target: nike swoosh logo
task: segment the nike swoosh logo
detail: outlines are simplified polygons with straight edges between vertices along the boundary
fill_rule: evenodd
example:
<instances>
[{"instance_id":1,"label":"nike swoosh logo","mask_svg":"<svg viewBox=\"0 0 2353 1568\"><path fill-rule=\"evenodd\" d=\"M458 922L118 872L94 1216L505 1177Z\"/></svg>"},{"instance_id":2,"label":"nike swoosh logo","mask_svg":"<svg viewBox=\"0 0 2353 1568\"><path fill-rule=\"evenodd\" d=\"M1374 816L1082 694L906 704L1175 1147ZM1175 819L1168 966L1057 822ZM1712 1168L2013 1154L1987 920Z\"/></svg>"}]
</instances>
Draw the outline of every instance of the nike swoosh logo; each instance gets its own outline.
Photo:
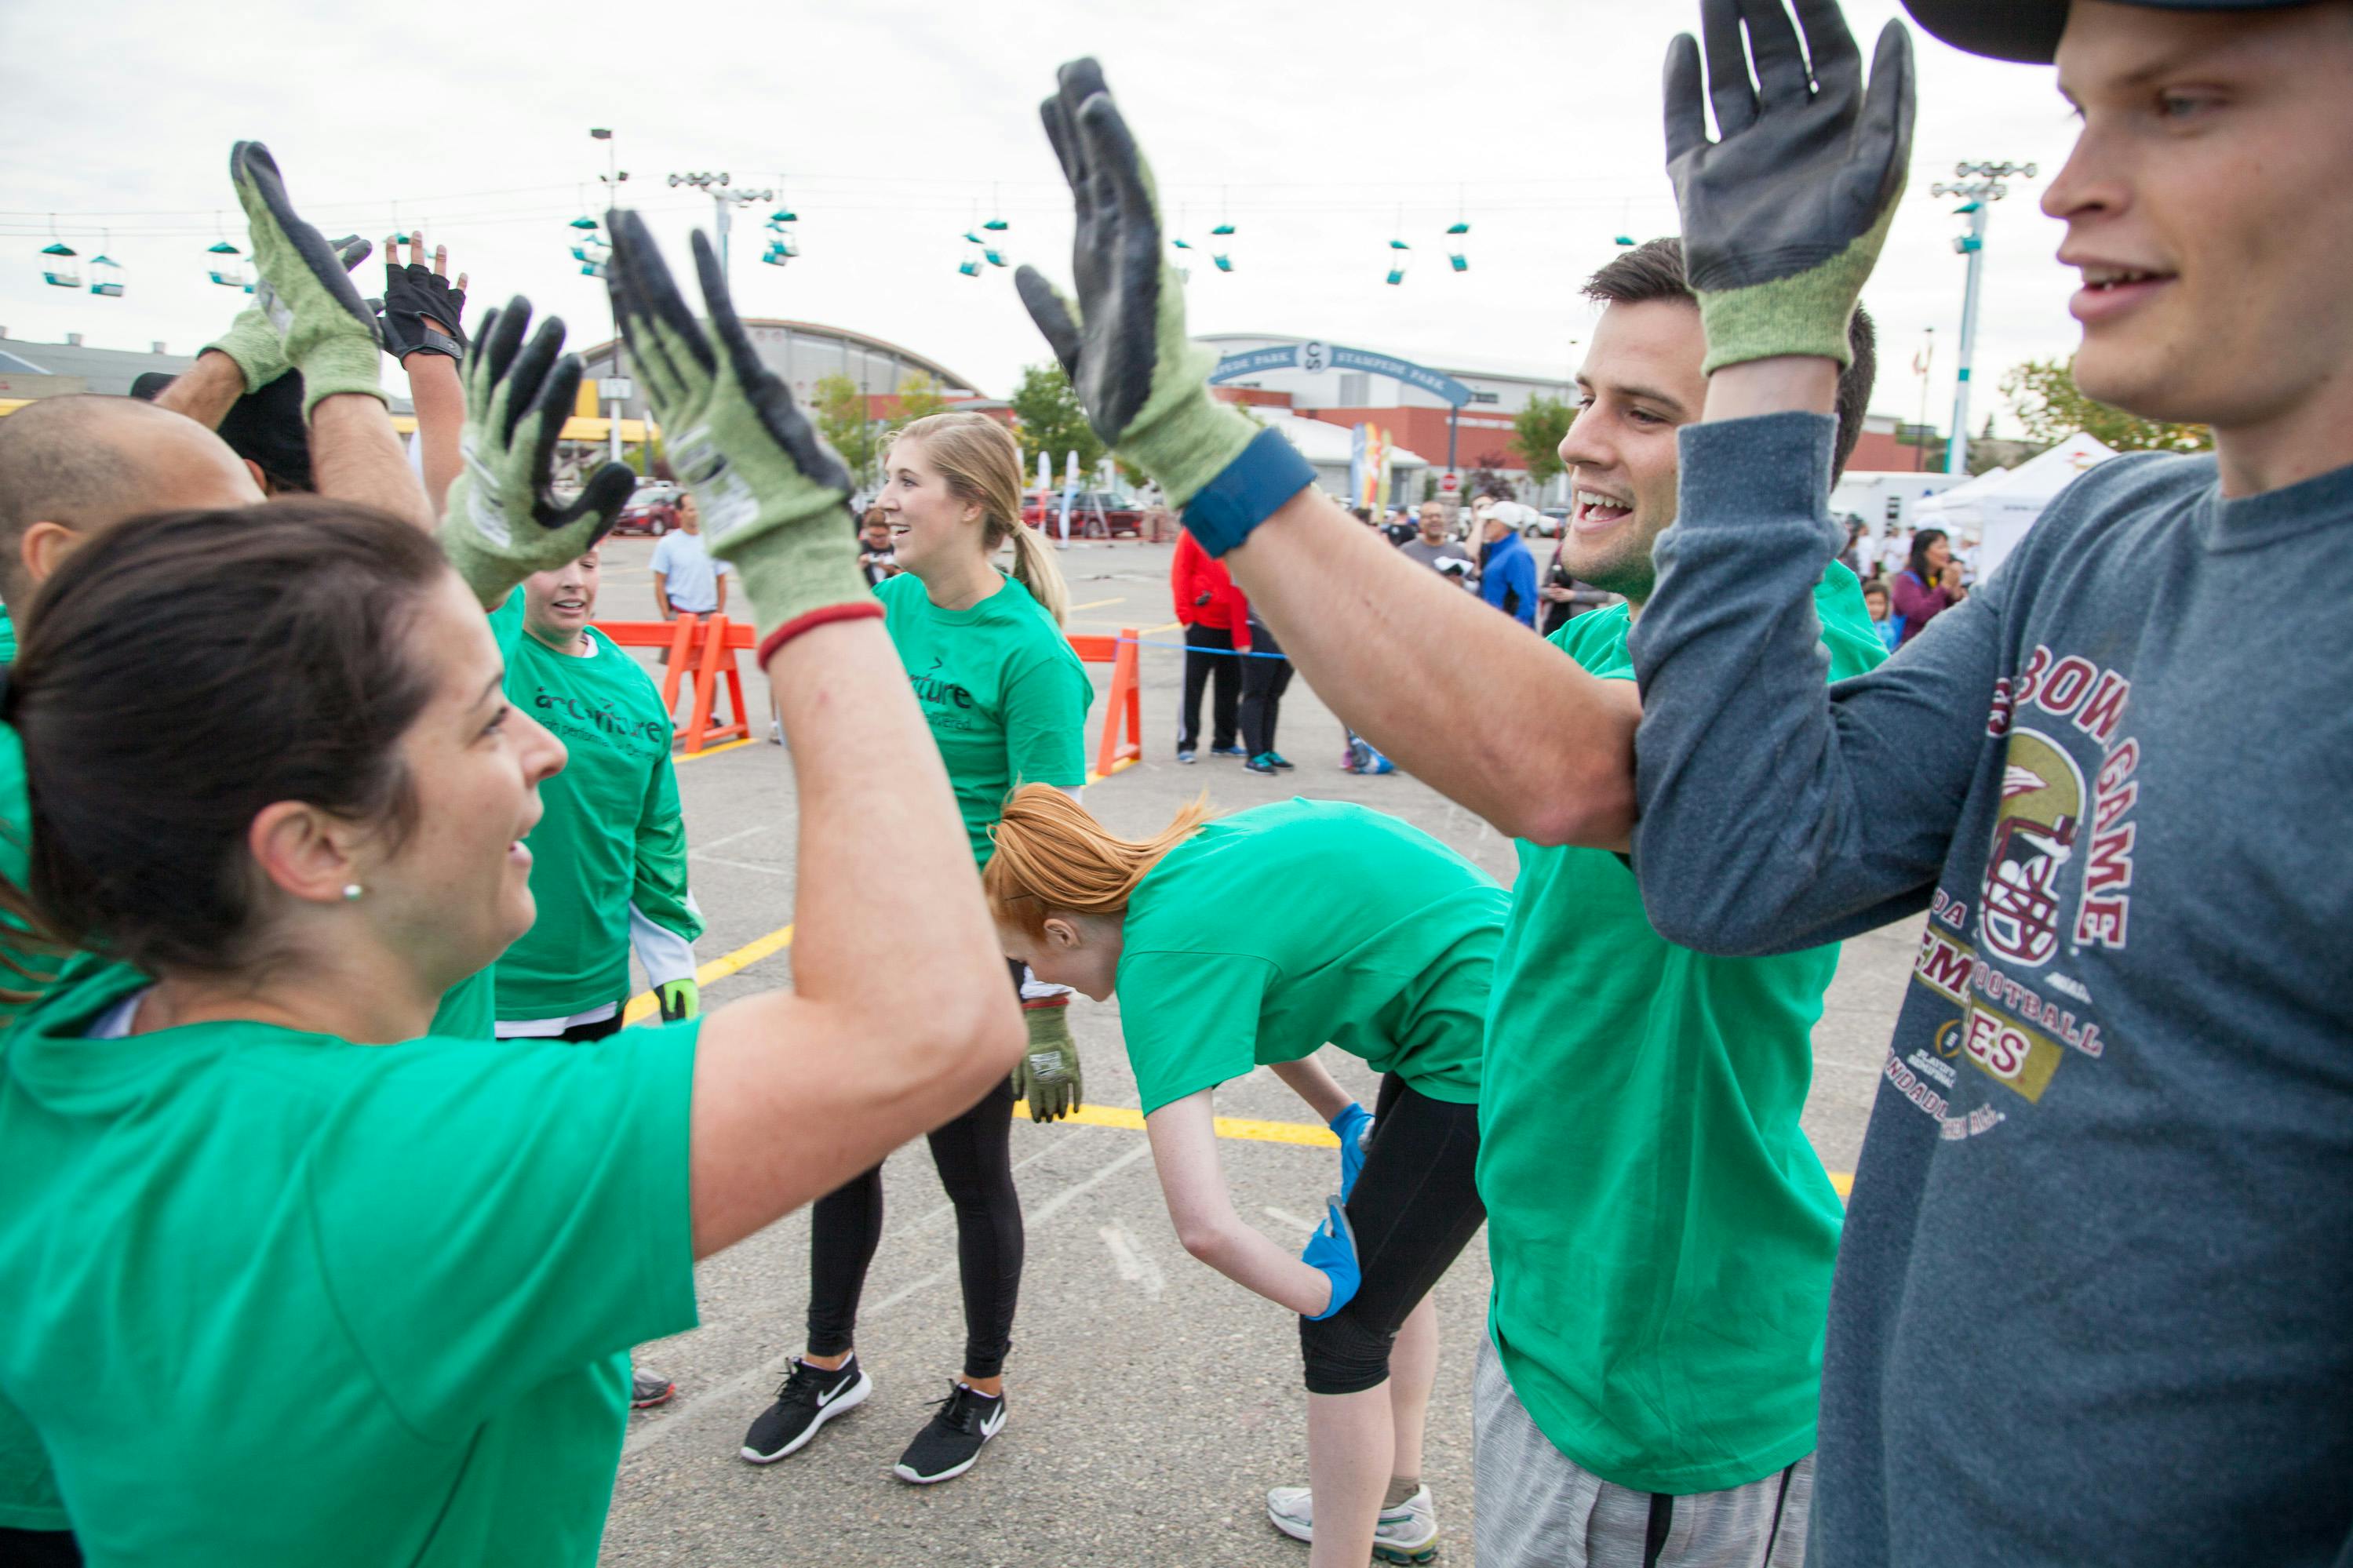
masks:
<instances>
[{"instance_id":1,"label":"nike swoosh logo","mask_svg":"<svg viewBox=\"0 0 2353 1568\"><path fill-rule=\"evenodd\" d=\"M993 1437L1001 1427L1006 1418L1006 1407L1000 1403L992 1418L984 1420L981 1426L981 1431L984 1437Z\"/></svg>"},{"instance_id":2,"label":"nike swoosh logo","mask_svg":"<svg viewBox=\"0 0 2353 1568\"><path fill-rule=\"evenodd\" d=\"M829 1390L820 1393L817 1402L818 1408L821 1410L828 1406L855 1385L855 1380L847 1380Z\"/></svg>"}]
</instances>

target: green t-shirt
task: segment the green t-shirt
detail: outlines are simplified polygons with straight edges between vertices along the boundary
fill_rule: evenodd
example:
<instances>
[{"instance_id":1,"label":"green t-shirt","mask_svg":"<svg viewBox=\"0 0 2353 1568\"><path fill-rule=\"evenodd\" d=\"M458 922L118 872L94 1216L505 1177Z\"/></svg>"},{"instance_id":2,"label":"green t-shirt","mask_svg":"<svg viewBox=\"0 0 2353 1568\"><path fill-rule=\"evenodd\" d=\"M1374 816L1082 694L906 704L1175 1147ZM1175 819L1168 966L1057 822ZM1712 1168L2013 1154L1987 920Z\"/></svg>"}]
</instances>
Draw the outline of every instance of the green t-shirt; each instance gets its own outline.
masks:
<instances>
[{"instance_id":1,"label":"green t-shirt","mask_svg":"<svg viewBox=\"0 0 2353 1568\"><path fill-rule=\"evenodd\" d=\"M1420 830L1359 805L1297 799L1249 809L1207 825L1155 864L1130 896L1115 982L1124 1037L1145 1113L1267 1064L1302 1059L1328 1041L1435 1100L1466 1105L1480 1100L1484 1016L1509 897L1482 870Z\"/></svg>"},{"instance_id":2,"label":"green t-shirt","mask_svg":"<svg viewBox=\"0 0 2353 1568\"><path fill-rule=\"evenodd\" d=\"M1837 944L1768 958L1715 958L1669 944L1650 927L1633 873L1611 852L1524 844L1493 994L1477 1181L1488 1211L1493 1279L1490 1329L1514 1392L1550 1442L1584 1468L1631 1489L1680 1495L1736 1487L1786 1467L1813 1449L1828 1294L1841 1218L1840 1202L1799 1124L1813 1066L1810 1036L1838 961ZM1852 573L1833 563L1814 596L1833 679L1868 671L1886 657ZM1596 676L1630 680L1629 608L1620 605L1573 618L1551 639Z\"/></svg>"},{"instance_id":3,"label":"green t-shirt","mask_svg":"<svg viewBox=\"0 0 2353 1568\"><path fill-rule=\"evenodd\" d=\"M0 1059L0 1300L10 1304L0 1348L0 1396L37 1427L89 1561L115 1565L593 1564L628 1419L628 1347L695 1326L688 1152L697 1022L642 1030L596 1044L420 1040L380 1048L250 1022L197 1025L104 1041L83 1037L94 1020L145 983L119 967L62 983L10 1038Z\"/></svg>"},{"instance_id":4,"label":"green t-shirt","mask_svg":"<svg viewBox=\"0 0 2353 1568\"><path fill-rule=\"evenodd\" d=\"M1093 691L1084 666L1053 620L1021 584L1008 577L997 592L966 609L949 612L932 604L920 579L905 574L880 583L874 591L885 607L887 628L941 752L976 858L984 866L994 851L987 833L1001 817L1004 801L1017 785L1036 783L1073 789L1085 784L1084 724Z\"/></svg>"},{"instance_id":5,"label":"green t-shirt","mask_svg":"<svg viewBox=\"0 0 2353 1568\"><path fill-rule=\"evenodd\" d=\"M495 1038L496 965L488 965L445 993L427 1032L432 1037L490 1040Z\"/></svg>"},{"instance_id":6,"label":"green t-shirt","mask_svg":"<svg viewBox=\"0 0 2353 1568\"><path fill-rule=\"evenodd\" d=\"M502 953L496 965L496 1013L500 1020L536 1020L567 1016L626 998L629 988L629 910L633 903L649 921L691 942L702 933L703 922L689 900L685 835L670 753L672 727L655 682L634 659L593 627L586 635L596 652L584 658L559 653L523 631L523 594L518 589L491 618L507 660L506 699L564 741L569 754L565 769L539 786L544 813L525 841L533 856L529 884L538 909L533 927Z\"/></svg>"}]
</instances>

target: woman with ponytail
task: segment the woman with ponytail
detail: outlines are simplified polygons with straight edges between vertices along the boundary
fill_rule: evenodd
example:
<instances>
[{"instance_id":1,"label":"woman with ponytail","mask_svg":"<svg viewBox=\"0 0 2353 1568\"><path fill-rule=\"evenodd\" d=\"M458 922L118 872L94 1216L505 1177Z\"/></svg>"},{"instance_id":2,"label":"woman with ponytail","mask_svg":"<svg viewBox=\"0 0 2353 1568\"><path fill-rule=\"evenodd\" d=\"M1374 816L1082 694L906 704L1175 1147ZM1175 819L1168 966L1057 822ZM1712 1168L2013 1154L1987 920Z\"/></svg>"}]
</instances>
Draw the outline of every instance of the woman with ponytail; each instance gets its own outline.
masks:
<instances>
[{"instance_id":1,"label":"woman with ponytail","mask_svg":"<svg viewBox=\"0 0 2353 1568\"><path fill-rule=\"evenodd\" d=\"M899 574L875 585L890 637L940 750L976 861L986 864L999 808L1014 787L1029 783L1075 792L1085 783L1083 730L1092 683L1060 630L1068 595L1051 553L1020 521L1021 454L1005 426L976 413L949 412L915 420L892 437L877 508L889 525ZM1068 988L1028 983L1017 963L1009 982L1022 996L1030 1044L1014 1075L928 1135L934 1165L955 1210L966 1335L963 1364L940 1408L902 1456L892 1473L915 1485L948 1480L967 1471L1007 1417L1003 1376L1024 1256L1024 1228L1009 1157L1010 1113L1025 1099L1033 1121L1057 1120L1080 1104L1079 1057L1067 1023ZM872 1387L853 1350L858 1301L884 1224L880 1163L814 1205L807 1343L769 1407L752 1423L740 1451L752 1463L776 1462L805 1447L831 1417L863 1403ZM1009 578L994 558L1009 538L1014 549Z\"/></svg>"},{"instance_id":2,"label":"woman with ponytail","mask_svg":"<svg viewBox=\"0 0 2353 1568\"><path fill-rule=\"evenodd\" d=\"M1031 785L1006 803L983 883L1008 956L1101 1001L1115 994L1158 1177L1186 1250L1246 1288L1299 1313L1308 1398L1309 1487L1277 1487L1266 1498L1271 1522L1313 1545L1312 1568L1359 1568L1373 1552L1390 1562L1428 1562L1438 1536L1430 1494L1419 1482L1423 1421L1435 1373L1438 1326L1428 1293L1484 1220L1474 1184L1485 1011L1508 896L1480 869L1421 831L1360 805L1293 799L1211 822L1198 802L1147 840L1118 837L1062 793ZM1296 1260L1236 1215L1219 1168L1213 1102L1215 1087L1265 1064L1314 1107L1341 1140L1340 1194ZM1327 1041L1383 1074L1376 1111L1368 1116L1313 1058Z\"/></svg>"}]
</instances>

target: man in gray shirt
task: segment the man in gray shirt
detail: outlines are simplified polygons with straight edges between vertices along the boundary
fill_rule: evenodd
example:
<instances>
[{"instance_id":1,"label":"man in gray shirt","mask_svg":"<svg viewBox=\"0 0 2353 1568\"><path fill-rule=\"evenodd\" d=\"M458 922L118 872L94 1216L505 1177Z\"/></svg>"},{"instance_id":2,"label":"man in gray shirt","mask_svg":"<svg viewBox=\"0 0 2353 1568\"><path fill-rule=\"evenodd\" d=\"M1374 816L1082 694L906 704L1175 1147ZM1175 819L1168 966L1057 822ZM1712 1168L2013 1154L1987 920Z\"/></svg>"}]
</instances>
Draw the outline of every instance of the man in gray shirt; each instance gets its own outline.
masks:
<instances>
[{"instance_id":1,"label":"man in gray shirt","mask_svg":"<svg viewBox=\"0 0 2353 1568\"><path fill-rule=\"evenodd\" d=\"M2343 1218L2353 1207L2353 867L2344 835L2353 776L2353 5L1905 3L1947 42L2004 58L2055 61L2084 129L2041 204L2067 226L2060 259L2081 269L2079 386L2144 418L2211 424L2212 456L2125 456L2079 479L1990 580L1875 671L1825 688L1811 589L1841 540L1827 511L1833 365L1818 345L1870 268L1909 145L1909 58L1901 34L1882 43L1865 98L1860 60L1828 0L1800 0L1811 73L1779 8L1742 7L1756 58L1753 91L1736 29L1708 29L1719 141L1703 129L1699 49L1680 39L1668 70L1670 160L1711 342L1705 422L1683 428L1679 520L1657 544L1658 585L1630 641L1641 697L1633 859L1651 921L1671 942L1717 952L1783 952L1926 914L1856 1177L1830 1307L1811 1547L1820 1568L1895 1563L2328 1564L2353 1559L2353 1260Z\"/></svg>"},{"instance_id":2,"label":"man in gray shirt","mask_svg":"<svg viewBox=\"0 0 2353 1568\"><path fill-rule=\"evenodd\" d=\"M1470 589L1476 574L1476 562L1467 550L1449 537L1447 511L1443 504L1434 500L1422 503L1419 512L1419 534L1398 547L1401 553Z\"/></svg>"}]
</instances>

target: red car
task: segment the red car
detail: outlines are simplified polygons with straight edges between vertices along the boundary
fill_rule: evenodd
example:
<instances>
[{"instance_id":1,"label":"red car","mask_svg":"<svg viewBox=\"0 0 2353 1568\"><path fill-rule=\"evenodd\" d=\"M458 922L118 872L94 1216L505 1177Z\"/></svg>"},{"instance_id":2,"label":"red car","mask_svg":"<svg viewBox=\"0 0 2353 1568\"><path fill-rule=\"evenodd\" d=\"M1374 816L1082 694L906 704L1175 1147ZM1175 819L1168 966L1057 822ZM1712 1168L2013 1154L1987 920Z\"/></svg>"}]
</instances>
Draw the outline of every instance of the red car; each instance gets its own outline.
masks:
<instances>
[{"instance_id":1,"label":"red car","mask_svg":"<svg viewBox=\"0 0 2353 1568\"><path fill-rule=\"evenodd\" d=\"M639 534L659 538L677 525L676 487L665 482L641 484L620 512L613 531L617 534Z\"/></svg>"},{"instance_id":2,"label":"red car","mask_svg":"<svg viewBox=\"0 0 2353 1568\"><path fill-rule=\"evenodd\" d=\"M1107 492L1080 492L1074 497L1071 513L1071 537L1099 539L1142 536L1144 513L1138 507L1123 504ZM1061 500L1059 490L1048 498L1042 507L1034 498L1025 504L1022 516L1026 525L1042 528L1050 534L1059 533L1061 513Z\"/></svg>"}]
</instances>

